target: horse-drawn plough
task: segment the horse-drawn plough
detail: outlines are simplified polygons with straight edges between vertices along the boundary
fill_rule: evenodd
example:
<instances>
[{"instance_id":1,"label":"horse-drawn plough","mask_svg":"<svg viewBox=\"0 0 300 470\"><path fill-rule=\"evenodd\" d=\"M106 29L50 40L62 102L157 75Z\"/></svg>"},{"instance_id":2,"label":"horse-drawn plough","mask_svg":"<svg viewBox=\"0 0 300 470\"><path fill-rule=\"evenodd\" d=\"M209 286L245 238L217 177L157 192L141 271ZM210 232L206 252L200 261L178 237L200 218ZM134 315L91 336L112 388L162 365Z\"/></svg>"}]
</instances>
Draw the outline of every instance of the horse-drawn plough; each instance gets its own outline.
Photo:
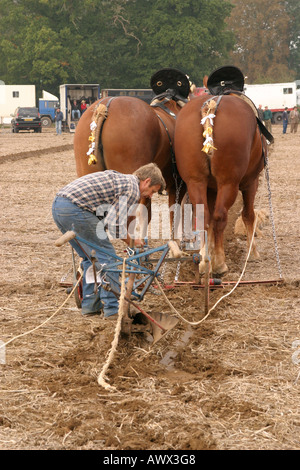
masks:
<instances>
[{"instance_id":1,"label":"horse-drawn plough","mask_svg":"<svg viewBox=\"0 0 300 470\"><path fill-rule=\"evenodd\" d=\"M170 241L157 247L151 248L146 244L142 249L136 248L127 248L127 257L112 254L101 248L100 251L111 258L111 262L106 264L100 264L95 256L94 251L97 247L78 236L74 231L68 231L54 243L59 247L72 240L79 244L82 250L82 244L88 245L91 250L91 255L85 253L92 263L86 274L86 283L95 283L95 289L100 287L112 291L119 299L121 295L122 276L125 276L125 284L126 288L123 311L118 313L122 315L121 333L128 338L134 333L149 332L153 336L153 345L178 324L180 315L171 315L163 313L147 313L138 303L144 300L146 293L158 287L162 292L171 289L191 287L204 290L204 304L202 309L200 308L201 319L209 313L209 293L215 289L230 288L250 284L272 284L282 282L283 279L247 281L223 281L219 278L210 278L209 273L210 258L208 254L207 237L203 237L205 243L204 258L206 270L203 277L199 277L199 265L202 258L200 252L186 252L181 250L175 241ZM182 262L189 263L190 271L194 271L194 281L180 281L176 278L172 285L164 285L161 272L164 268L165 263L177 263L177 267ZM80 307L82 295L82 281L81 270L76 265L72 247L73 267L73 285L62 280L60 284L63 287L73 287L77 306Z\"/></svg>"},{"instance_id":2,"label":"horse-drawn plough","mask_svg":"<svg viewBox=\"0 0 300 470\"><path fill-rule=\"evenodd\" d=\"M124 273L126 277L125 309L122 313L122 333L128 336L133 332L149 330L149 324L153 339L153 344L177 324L179 318L161 313L148 315L137 303L143 300L150 287L155 287L155 283L161 283L161 275L160 270L165 263L170 263L187 261L193 264L196 272L201 255L193 256L180 250L175 241L170 241L158 247L151 248L146 245L141 249L127 248L127 254L126 258L106 252L106 250L98 247L76 235L75 231L68 231L56 241L56 246L60 246L73 239L82 249L82 244L88 245L91 250L91 255L85 252L86 256L90 259L91 265L86 274L86 282L102 288L112 290L118 299L121 294L121 284L122 266L125 261L125 268ZM80 307L80 300L82 293L80 272L73 261L74 286L76 285L75 295L77 306ZM107 264L100 264L94 255L94 251L96 248L111 258L111 262ZM208 294L209 286L209 280L207 274L203 286ZM71 286L62 281L61 285L65 287ZM208 308L208 303L205 304L205 312ZM114 278L117 273L118 281ZM208 301L208 295L204 296ZM139 313L143 317L141 321Z\"/></svg>"},{"instance_id":3,"label":"horse-drawn plough","mask_svg":"<svg viewBox=\"0 0 300 470\"><path fill-rule=\"evenodd\" d=\"M133 172L137 163L143 155L146 163L158 160L168 162L163 165L170 205L174 202L181 204L184 193L188 194L193 210L199 203L204 205L204 227L212 227L210 244L215 248L210 260L208 250L207 233L204 229L201 254L182 252L173 240L157 248L147 248L143 250L129 250L125 263L126 289L125 304L122 321L122 331L128 335L137 328L135 320L136 315L130 311L130 305L141 313L152 327L154 342L176 325L178 318L160 314L159 319L152 317L141 309L136 302L141 301L154 282L161 288L161 275L159 271L166 262L189 261L195 274L194 282L175 281L172 288L181 288L187 285L204 290L204 301L203 312L205 316L215 307L209 308L209 294L212 289L236 287L251 283L273 283L282 282L281 271L279 280L251 281L241 281L251 250L257 258L254 237L256 225L254 203L260 173L265 166L267 173L268 149L267 142L272 142L273 138L258 118L256 107L243 93L244 77L241 71L234 66L217 68L207 79L207 93L189 100L190 84L187 76L179 71L171 69L163 69L152 76L151 85L159 99L149 107L137 100L130 103L136 107L136 116L143 115L149 119L149 128L157 130L158 148L164 148L163 156L157 155L152 147L152 139L146 140L154 134L145 131L144 119L136 121L133 134L128 127L128 119L124 119L125 124L122 135L119 123L122 112L129 104L128 100L101 101L88 111L78 125L74 147L78 176L91 172L88 166L93 165L94 172L110 168L122 172ZM221 277L227 270L222 236L227 223L227 213L240 191L243 197L243 221L246 228L249 251L242 274L236 282L210 279L210 269ZM89 281L113 291L118 298L121 294L121 280L113 287L111 274L122 273L121 267L124 261L122 257L116 256L110 264L100 265L92 254ZM81 239L73 231L62 236L63 242L73 239L78 243L85 243L93 250L97 248ZM89 136L91 122L99 129L98 136ZM77 271L74 267L74 278L78 282L77 297L80 302L80 284ZM185 184L184 188L177 184L178 173ZM92 150L100 155L86 159ZM199 273L199 266L204 274L202 279ZM129 135L133 140L129 146ZM107 131L110 138L104 138ZM273 236L275 242L275 231L273 226Z\"/></svg>"}]
</instances>

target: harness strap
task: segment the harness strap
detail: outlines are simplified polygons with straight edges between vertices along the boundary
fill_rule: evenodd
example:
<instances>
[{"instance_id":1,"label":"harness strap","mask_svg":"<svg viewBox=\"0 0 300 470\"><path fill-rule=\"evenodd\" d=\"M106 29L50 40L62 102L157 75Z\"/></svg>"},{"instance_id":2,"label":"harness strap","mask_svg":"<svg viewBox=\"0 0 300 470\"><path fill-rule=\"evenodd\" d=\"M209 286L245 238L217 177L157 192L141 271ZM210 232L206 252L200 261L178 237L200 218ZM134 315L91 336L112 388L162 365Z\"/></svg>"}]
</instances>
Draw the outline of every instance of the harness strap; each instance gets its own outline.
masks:
<instances>
[{"instance_id":1,"label":"harness strap","mask_svg":"<svg viewBox=\"0 0 300 470\"><path fill-rule=\"evenodd\" d=\"M99 133L98 147L99 151L99 155L101 159L102 164L105 170L107 169L104 158L103 148L102 139L102 134L104 123L107 118L107 114L103 120L102 119L101 127ZM113 98L110 98L106 105L107 110L107 112L112 101L115 97L111 97ZM100 105L104 98L98 103L98 107Z\"/></svg>"},{"instance_id":2,"label":"harness strap","mask_svg":"<svg viewBox=\"0 0 300 470\"><path fill-rule=\"evenodd\" d=\"M216 113L218 107L223 96L224 95L220 95L218 96L213 96L207 100L202 104L201 108L202 110L207 103L208 105L208 103L216 98L218 98L216 103L215 112Z\"/></svg>"},{"instance_id":3,"label":"harness strap","mask_svg":"<svg viewBox=\"0 0 300 470\"><path fill-rule=\"evenodd\" d=\"M217 104L215 110L215 115L220 102L222 96L227 95L235 95L238 97L243 99L251 108L256 116L257 124L259 129L262 145L262 156L264 160L264 166L266 166L266 164L267 156L265 151L264 144L263 136L271 143L275 142L274 141L272 134L270 134L258 117L255 112L256 107L252 104L251 106L250 100L242 93L234 90L226 90L223 95L219 95L218 97ZM213 96L203 103L201 109L208 103L212 100L216 98L216 96Z\"/></svg>"},{"instance_id":4,"label":"harness strap","mask_svg":"<svg viewBox=\"0 0 300 470\"><path fill-rule=\"evenodd\" d=\"M157 100L163 99L164 98L168 98L173 100L177 102L178 101L182 101L186 104L189 100L176 92L176 91L172 89L169 89L164 92L155 96L152 101Z\"/></svg>"},{"instance_id":5,"label":"harness strap","mask_svg":"<svg viewBox=\"0 0 300 470\"><path fill-rule=\"evenodd\" d=\"M152 104L149 105L152 107L158 107L163 110L163 111L167 113L175 119L176 119L176 114L174 113L170 110L164 106L164 103L168 101L169 100L164 100L164 101Z\"/></svg>"}]
</instances>

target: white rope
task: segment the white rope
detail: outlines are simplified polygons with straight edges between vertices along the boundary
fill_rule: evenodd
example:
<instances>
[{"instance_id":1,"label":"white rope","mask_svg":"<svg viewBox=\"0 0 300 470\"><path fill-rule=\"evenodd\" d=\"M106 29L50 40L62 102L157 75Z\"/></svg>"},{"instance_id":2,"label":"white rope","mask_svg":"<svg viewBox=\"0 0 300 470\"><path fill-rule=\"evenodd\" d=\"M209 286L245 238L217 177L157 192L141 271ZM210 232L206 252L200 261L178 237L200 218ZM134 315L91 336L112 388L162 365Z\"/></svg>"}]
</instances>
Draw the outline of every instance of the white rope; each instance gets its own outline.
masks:
<instances>
[{"instance_id":1,"label":"white rope","mask_svg":"<svg viewBox=\"0 0 300 470\"><path fill-rule=\"evenodd\" d=\"M63 307L67 302L74 292L82 278L82 275L81 275L74 286L72 290L66 299L60 307L47 319L41 324L34 328L28 331L18 335L14 337L5 343L0 344L0 349L5 347L9 344L13 342L15 340L21 337L23 337L32 333L40 328L52 319Z\"/></svg>"},{"instance_id":2,"label":"white rope","mask_svg":"<svg viewBox=\"0 0 300 470\"><path fill-rule=\"evenodd\" d=\"M124 257L123 264L121 290L119 302L118 318L116 326L114 338L111 345L111 349L108 356L107 360L104 365L98 377L98 384L104 388L111 391L115 391L117 389L106 382L107 378L104 377L112 361L117 348L119 338L121 330L121 324L125 309L124 310L125 298L125 265L126 261Z\"/></svg>"},{"instance_id":3,"label":"white rope","mask_svg":"<svg viewBox=\"0 0 300 470\"><path fill-rule=\"evenodd\" d=\"M254 239L257 221L257 219L256 219L254 224L252 237L251 240L248 252L243 269L240 276L238 280L234 286L228 293L224 295L211 307L206 315L200 321L196 322L190 322L183 317L181 315L170 302L158 281L155 279L158 286L168 304L176 315L178 317L183 321L189 324L189 325L196 326L200 324L206 320L210 314L221 301L225 298L232 294L233 292L238 286L245 272L248 260L249 260Z\"/></svg>"}]
</instances>

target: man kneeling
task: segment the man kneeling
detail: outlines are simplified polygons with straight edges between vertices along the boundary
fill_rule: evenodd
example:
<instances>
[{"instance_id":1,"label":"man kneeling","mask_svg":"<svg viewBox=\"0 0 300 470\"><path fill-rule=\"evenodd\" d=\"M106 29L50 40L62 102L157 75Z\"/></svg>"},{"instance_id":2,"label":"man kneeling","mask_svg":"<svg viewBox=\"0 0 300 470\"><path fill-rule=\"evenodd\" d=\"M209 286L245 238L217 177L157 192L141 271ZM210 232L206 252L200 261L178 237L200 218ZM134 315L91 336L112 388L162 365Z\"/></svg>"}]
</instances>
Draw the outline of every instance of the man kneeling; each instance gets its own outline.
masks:
<instances>
[{"instance_id":1,"label":"man kneeling","mask_svg":"<svg viewBox=\"0 0 300 470\"><path fill-rule=\"evenodd\" d=\"M126 220L130 207L139 203L142 198L151 198L153 194L165 189L165 181L159 168L153 163L141 167L132 174L123 174L113 170L92 173L75 180L57 192L52 208L53 219L62 233L72 230L81 238L105 250L107 254L95 249L95 255L100 264L111 262L110 254L115 256L115 250L108 236L107 228L118 234L123 228L122 221ZM92 248L88 245L83 243L79 246L74 239L69 242L82 259L83 283L82 314L100 314L103 309L105 319L118 313L118 301L113 292L106 290L100 286L95 294L94 285L86 282L86 273L91 264L90 260ZM126 236L124 240L129 246L131 238L126 229ZM113 280L117 280L117 275L110 274L112 288ZM134 240L135 245L139 245L142 241Z\"/></svg>"}]
</instances>

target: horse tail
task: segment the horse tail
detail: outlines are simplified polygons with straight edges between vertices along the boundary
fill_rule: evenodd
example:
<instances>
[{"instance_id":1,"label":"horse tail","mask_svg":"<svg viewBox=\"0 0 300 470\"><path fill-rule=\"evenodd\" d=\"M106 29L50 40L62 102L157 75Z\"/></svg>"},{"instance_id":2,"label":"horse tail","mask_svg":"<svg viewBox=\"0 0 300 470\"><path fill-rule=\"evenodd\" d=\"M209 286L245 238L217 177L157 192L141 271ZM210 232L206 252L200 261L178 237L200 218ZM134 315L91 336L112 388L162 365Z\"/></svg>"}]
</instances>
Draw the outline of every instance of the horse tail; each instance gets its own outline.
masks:
<instances>
[{"instance_id":1,"label":"horse tail","mask_svg":"<svg viewBox=\"0 0 300 470\"><path fill-rule=\"evenodd\" d=\"M89 150L87 154L89 157L88 164L90 165L98 163L98 158L101 158L103 161L103 156L101 138L102 128L108 114L108 107L104 104L99 103L93 112L92 121L90 125L91 133L89 140L90 141Z\"/></svg>"},{"instance_id":2,"label":"horse tail","mask_svg":"<svg viewBox=\"0 0 300 470\"><path fill-rule=\"evenodd\" d=\"M215 117L216 110L218 103L212 98L204 102L201 111L201 123L204 129L203 136L205 139L202 150L204 152L211 158L213 151L217 149L214 147L213 134L213 120Z\"/></svg>"}]
</instances>

